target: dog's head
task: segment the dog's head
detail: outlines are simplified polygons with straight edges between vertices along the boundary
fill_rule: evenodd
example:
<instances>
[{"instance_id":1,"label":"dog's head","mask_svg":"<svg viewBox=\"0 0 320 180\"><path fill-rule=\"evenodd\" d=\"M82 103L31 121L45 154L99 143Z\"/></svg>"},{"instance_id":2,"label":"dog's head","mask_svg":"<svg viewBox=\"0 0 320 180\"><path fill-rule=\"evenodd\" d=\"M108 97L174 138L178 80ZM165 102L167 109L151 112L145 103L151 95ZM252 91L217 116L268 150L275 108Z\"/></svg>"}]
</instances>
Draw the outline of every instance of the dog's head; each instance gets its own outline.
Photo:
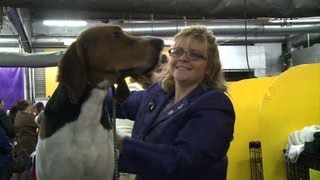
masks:
<instances>
[{"instance_id":1,"label":"dog's head","mask_svg":"<svg viewBox=\"0 0 320 180\"><path fill-rule=\"evenodd\" d=\"M86 30L82 32L74 43L72 43L65 53L58 66L58 82L63 83L70 89L72 101L76 103L85 92L88 82L98 87L100 82L107 80L110 86L111 85L118 82L118 88L127 88L123 78L127 76L133 76L149 72L154 68L158 61L160 53L163 47L163 42L161 39L153 37L131 36L124 32L122 30L119 26L98 26Z\"/></svg>"}]
</instances>

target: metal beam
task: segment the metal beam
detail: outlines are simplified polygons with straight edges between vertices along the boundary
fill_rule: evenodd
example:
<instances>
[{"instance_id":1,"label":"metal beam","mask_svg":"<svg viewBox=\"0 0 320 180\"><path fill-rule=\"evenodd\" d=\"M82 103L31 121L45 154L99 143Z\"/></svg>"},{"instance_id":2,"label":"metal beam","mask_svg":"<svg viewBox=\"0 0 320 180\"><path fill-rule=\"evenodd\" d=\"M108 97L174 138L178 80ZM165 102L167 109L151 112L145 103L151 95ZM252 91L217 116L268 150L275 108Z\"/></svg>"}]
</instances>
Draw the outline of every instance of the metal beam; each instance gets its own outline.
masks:
<instances>
[{"instance_id":1,"label":"metal beam","mask_svg":"<svg viewBox=\"0 0 320 180\"><path fill-rule=\"evenodd\" d=\"M19 14L17 9L15 8L10 8L7 15L10 20L15 28L18 34L21 39L21 41L23 48L25 52L32 52L32 48L28 37L23 24L21 20L21 18Z\"/></svg>"}]
</instances>

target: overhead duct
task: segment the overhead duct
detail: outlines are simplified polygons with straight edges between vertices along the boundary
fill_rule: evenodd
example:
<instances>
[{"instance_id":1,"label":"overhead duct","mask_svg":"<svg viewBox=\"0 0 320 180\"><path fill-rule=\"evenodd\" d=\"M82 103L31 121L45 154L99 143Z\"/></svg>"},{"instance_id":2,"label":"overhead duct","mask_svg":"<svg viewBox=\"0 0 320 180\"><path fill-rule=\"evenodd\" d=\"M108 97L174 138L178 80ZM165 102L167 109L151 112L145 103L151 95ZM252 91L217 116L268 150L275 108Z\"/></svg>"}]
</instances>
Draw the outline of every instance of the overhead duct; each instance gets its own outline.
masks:
<instances>
[{"instance_id":1,"label":"overhead duct","mask_svg":"<svg viewBox=\"0 0 320 180\"><path fill-rule=\"evenodd\" d=\"M113 21L111 23L122 26L126 31L134 35L151 35L163 37L172 37L177 32L188 25L200 24L205 25L215 33L219 42L223 44L245 44L245 29L244 20L212 20L200 21L198 20L186 21L162 20L153 22L127 21L123 22ZM280 23L271 23L265 20L247 20L247 43L259 43L278 42L285 43L286 41L285 36L297 34L311 34L309 39L313 40L315 35L320 31L320 23L306 24L291 24L284 26ZM43 47L67 47L64 43L63 39L74 38L83 30L90 27L104 25L96 21L89 23L87 27L78 28L62 27L50 27L44 26L39 20L32 23L33 32L32 45L34 48ZM11 38L8 36L2 36L0 40L0 46L8 46L10 47L19 45L17 39ZM298 46L300 40L296 38L292 38L293 46Z\"/></svg>"},{"instance_id":2,"label":"overhead duct","mask_svg":"<svg viewBox=\"0 0 320 180\"><path fill-rule=\"evenodd\" d=\"M288 0L284 1L274 0L249 0L245 1L225 0L201 0L203 1L185 0L181 1L177 0L159 0L155 1L135 0L93 0L89 1L77 0L65 0L61 1L43 0L1 0L0 6L31 8L61 9L74 10L79 10L101 12L116 13L129 15L134 18L135 14L153 14L161 16L170 15L177 17L182 17L182 16L198 18L244 18L244 2L246 2L246 13L247 17L303 17L318 16L320 13L320 0L294 0L296 1Z\"/></svg>"},{"instance_id":3,"label":"overhead duct","mask_svg":"<svg viewBox=\"0 0 320 180\"><path fill-rule=\"evenodd\" d=\"M64 38L40 37L37 38L32 41L33 48L51 48L55 47L56 48L66 47L69 45L65 42L72 42L77 37L72 38L68 37ZM286 40L285 36L261 36L257 37L253 36L249 36L248 38L247 36L247 43L251 44L256 43L274 43L276 42L280 43L284 43ZM243 37L227 36L217 36L217 40L220 45L239 44L245 44L246 39L242 36ZM170 38L162 37L165 39L169 39ZM170 44L165 44L168 45Z\"/></svg>"},{"instance_id":4,"label":"overhead duct","mask_svg":"<svg viewBox=\"0 0 320 180\"><path fill-rule=\"evenodd\" d=\"M217 22L203 21L193 22L195 21L187 22L181 22L173 23L175 22L167 23L146 23L138 24L140 23L130 24L129 23L123 24L118 24L129 32L135 35L145 35L145 34L161 36L171 36L175 34L187 26L201 24L214 31L215 34L220 35L237 35L245 33L245 27L247 29L247 33L251 35L282 34L307 33L316 33L320 32L320 23L316 24L304 24L285 26L269 24L253 23L247 24L247 27L245 25L243 20L239 20L238 22Z\"/></svg>"},{"instance_id":5,"label":"overhead duct","mask_svg":"<svg viewBox=\"0 0 320 180\"><path fill-rule=\"evenodd\" d=\"M58 62L62 57L65 52L61 52L43 53L26 53L4 52L0 52L1 61L0 62L0 67L33 67L31 68L48 67L57 66ZM248 67L246 65L245 50L244 46L219 46L220 56L222 63L224 69L234 70L245 69ZM265 52L264 47L260 46L250 46L248 48L250 63L251 68L265 68ZM230 52L236 58L230 57ZM239 60L235 62L231 60L235 59L235 58Z\"/></svg>"},{"instance_id":6,"label":"overhead duct","mask_svg":"<svg viewBox=\"0 0 320 180\"><path fill-rule=\"evenodd\" d=\"M0 47L18 47L20 43L19 42L20 40L18 36L10 36L12 37L6 36L0 36Z\"/></svg>"},{"instance_id":7,"label":"overhead duct","mask_svg":"<svg viewBox=\"0 0 320 180\"><path fill-rule=\"evenodd\" d=\"M35 68L42 67L48 67L57 66L58 62L62 57L64 53L63 52L43 53L24 53L4 52L0 52L1 61L0 62L0 67L31 67Z\"/></svg>"},{"instance_id":8,"label":"overhead duct","mask_svg":"<svg viewBox=\"0 0 320 180\"><path fill-rule=\"evenodd\" d=\"M306 34L299 35L292 37L291 38L291 45L294 47L304 46L307 47L315 43L316 42L320 42L320 33L314 33L308 34L310 33L304 33Z\"/></svg>"},{"instance_id":9,"label":"overhead duct","mask_svg":"<svg viewBox=\"0 0 320 180\"><path fill-rule=\"evenodd\" d=\"M204 25L213 30L216 35L245 35L245 27L247 30L247 34L252 36L271 35L282 35L300 33L316 33L320 32L320 22L311 24L292 24L285 26L281 24L275 24L264 21L248 21L247 26L246 28L245 24L244 20L239 20L233 21L222 21L224 22L206 20L202 21L158 21L145 23L133 22L113 22L110 24L115 24L120 26L130 33L134 35L143 35L166 36L173 36L179 31L187 26L192 25ZM87 27L77 28L63 27L63 32L61 28L46 27L39 21L33 23L33 29L35 34L40 34L50 36L62 36L62 32L65 34L66 31L69 36L77 36L79 32L89 27L100 25L104 25L100 23L89 24Z\"/></svg>"},{"instance_id":10,"label":"overhead duct","mask_svg":"<svg viewBox=\"0 0 320 180\"><path fill-rule=\"evenodd\" d=\"M220 45L240 44L244 44L246 43L250 44L259 43L282 43L286 42L286 37L284 36L248 36L247 39L243 36L239 37L240 36L217 36L217 40ZM33 38L32 43L32 47L35 48L64 48L68 46L69 44L65 42L70 42L75 40L76 37L56 37L58 38L50 37L36 37L38 38ZM0 47L18 47L19 43L18 39L14 38L1 38L0 41ZM166 37L163 38L166 39Z\"/></svg>"}]
</instances>

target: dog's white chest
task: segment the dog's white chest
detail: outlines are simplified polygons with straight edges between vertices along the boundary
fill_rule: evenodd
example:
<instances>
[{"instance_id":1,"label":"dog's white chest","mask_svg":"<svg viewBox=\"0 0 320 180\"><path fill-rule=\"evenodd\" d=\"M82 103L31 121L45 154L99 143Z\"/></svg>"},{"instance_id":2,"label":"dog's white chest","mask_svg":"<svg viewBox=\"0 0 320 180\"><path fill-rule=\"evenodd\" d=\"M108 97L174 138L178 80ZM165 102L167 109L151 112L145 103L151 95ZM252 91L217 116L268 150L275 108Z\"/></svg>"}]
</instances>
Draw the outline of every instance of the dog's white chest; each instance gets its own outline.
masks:
<instances>
[{"instance_id":1,"label":"dog's white chest","mask_svg":"<svg viewBox=\"0 0 320 180\"><path fill-rule=\"evenodd\" d=\"M89 180L112 180L114 168L113 139L112 130L108 131L100 124L100 120L102 112L102 105L105 95L104 91L94 89L88 100L82 105L80 114L77 120L67 124L50 137L45 139L39 139L37 147L36 162L38 180L58 180L66 179Z\"/></svg>"}]
</instances>

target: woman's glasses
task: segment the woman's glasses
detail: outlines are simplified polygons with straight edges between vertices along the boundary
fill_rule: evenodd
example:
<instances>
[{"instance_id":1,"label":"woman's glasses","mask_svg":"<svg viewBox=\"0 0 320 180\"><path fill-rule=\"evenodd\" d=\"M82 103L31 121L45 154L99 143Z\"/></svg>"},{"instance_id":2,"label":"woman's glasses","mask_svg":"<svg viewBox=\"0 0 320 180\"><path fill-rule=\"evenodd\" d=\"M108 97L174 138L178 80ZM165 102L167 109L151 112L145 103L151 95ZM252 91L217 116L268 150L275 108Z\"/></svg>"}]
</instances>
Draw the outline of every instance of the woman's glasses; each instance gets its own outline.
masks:
<instances>
[{"instance_id":1,"label":"woman's glasses","mask_svg":"<svg viewBox=\"0 0 320 180\"><path fill-rule=\"evenodd\" d=\"M184 51L182 48L172 48L168 50L169 55L176 58L180 58L185 53L187 58L193 60L206 60L206 57L205 57L197 50Z\"/></svg>"}]
</instances>

